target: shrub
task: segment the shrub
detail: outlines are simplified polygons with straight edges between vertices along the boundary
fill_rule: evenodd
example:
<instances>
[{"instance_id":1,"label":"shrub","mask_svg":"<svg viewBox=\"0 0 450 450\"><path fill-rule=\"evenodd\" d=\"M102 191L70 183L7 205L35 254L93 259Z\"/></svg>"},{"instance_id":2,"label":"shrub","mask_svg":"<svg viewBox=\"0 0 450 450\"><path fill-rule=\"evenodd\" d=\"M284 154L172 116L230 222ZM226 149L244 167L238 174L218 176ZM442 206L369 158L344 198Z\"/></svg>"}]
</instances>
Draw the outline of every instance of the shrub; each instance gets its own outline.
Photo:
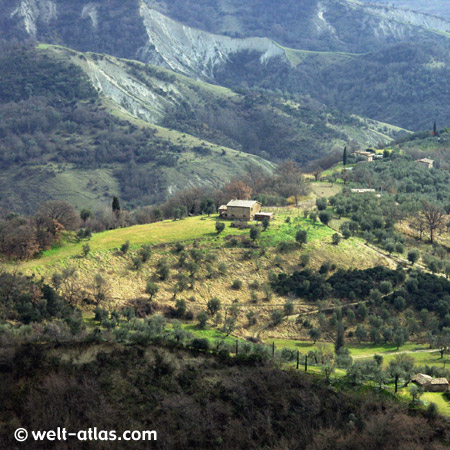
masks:
<instances>
[{"instance_id":1,"label":"shrub","mask_svg":"<svg viewBox=\"0 0 450 450\"><path fill-rule=\"evenodd\" d=\"M318 210L321 211L325 210L327 207L327 202L326 198L318 198L316 201L316 205Z\"/></svg>"},{"instance_id":2,"label":"shrub","mask_svg":"<svg viewBox=\"0 0 450 450\"><path fill-rule=\"evenodd\" d=\"M408 251L408 255L407 257L409 262L413 265L419 260L420 254L418 250L414 249Z\"/></svg>"},{"instance_id":3,"label":"shrub","mask_svg":"<svg viewBox=\"0 0 450 450\"><path fill-rule=\"evenodd\" d=\"M332 217L332 214L328 211L325 210L320 212L319 217L320 221L325 225L328 225Z\"/></svg>"},{"instance_id":4,"label":"shrub","mask_svg":"<svg viewBox=\"0 0 450 450\"><path fill-rule=\"evenodd\" d=\"M191 348L197 351L201 351L205 352L209 351L210 345L209 347L209 342L207 339L203 338L194 338L191 344Z\"/></svg>"},{"instance_id":5,"label":"shrub","mask_svg":"<svg viewBox=\"0 0 450 450\"><path fill-rule=\"evenodd\" d=\"M242 284L243 284L241 280L237 279L235 279L232 284L232 289L236 290L240 290L242 288Z\"/></svg>"},{"instance_id":6,"label":"shrub","mask_svg":"<svg viewBox=\"0 0 450 450\"><path fill-rule=\"evenodd\" d=\"M217 221L215 225L216 230L217 234L219 234L224 231L225 227L225 224L222 222Z\"/></svg>"},{"instance_id":7,"label":"shrub","mask_svg":"<svg viewBox=\"0 0 450 450\"><path fill-rule=\"evenodd\" d=\"M132 261L133 264L133 268L136 270L140 270L142 267L143 262L141 258L139 257L134 257Z\"/></svg>"},{"instance_id":8,"label":"shrub","mask_svg":"<svg viewBox=\"0 0 450 450\"><path fill-rule=\"evenodd\" d=\"M255 241L259 239L260 237L261 231L259 227L252 227L250 230L250 237L252 241Z\"/></svg>"},{"instance_id":9,"label":"shrub","mask_svg":"<svg viewBox=\"0 0 450 450\"><path fill-rule=\"evenodd\" d=\"M201 329L205 329L206 327L209 316L208 315L206 312L202 311L197 316L198 323L198 327Z\"/></svg>"},{"instance_id":10,"label":"shrub","mask_svg":"<svg viewBox=\"0 0 450 450\"><path fill-rule=\"evenodd\" d=\"M273 326L276 326L280 324L283 320L284 316L284 312L281 310L275 310L271 315L272 322Z\"/></svg>"},{"instance_id":11,"label":"shrub","mask_svg":"<svg viewBox=\"0 0 450 450\"><path fill-rule=\"evenodd\" d=\"M158 262L157 269L157 274L159 278L163 281L166 280L169 276L170 270L166 260L162 260Z\"/></svg>"},{"instance_id":12,"label":"shrub","mask_svg":"<svg viewBox=\"0 0 450 450\"><path fill-rule=\"evenodd\" d=\"M309 264L310 260L310 255L308 254L303 254L301 255L300 256L300 261L302 266L305 267Z\"/></svg>"},{"instance_id":13,"label":"shrub","mask_svg":"<svg viewBox=\"0 0 450 450\"><path fill-rule=\"evenodd\" d=\"M341 239L340 235L338 233L334 233L332 236L332 241L333 245L338 245L340 243Z\"/></svg>"},{"instance_id":14,"label":"shrub","mask_svg":"<svg viewBox=\"0 0 450 450\"><path fill-rule=\"evenodd\" d=\"M90 245L87 243L82 246L82 252L84 257L86 257L89 253L91 249L90 250Z\"/></svg>"},{"instance_id":15,"label":"shrub","mask_svg":"<svg viewBox=\"0 0 450 450\"><path fill-rule=\"evenodd\" d=\"M221 303L219 299L217 297L213 297L215 298L210 299L207 304L207 309L210 315L213 316L219 311L221 307Z\"/></svg>"},{"instance_id":16,"label":"shrub","mask_svg":"<svg viewBox=\"0 0 450 450\"><path fill-rule=\"evenodd\" d=\"M130 247L130 245L129 241L126 241L125 243L121 245L120 250L122 253L123 254L125 255L128 251Z\"/></svg>"},{"instance_id":17,"label":"shrub","mask_svg":"<svg viewBox=\"0 0 450 450\"><path fill-rule=\"evenodd\" d=\"M185 300L181 299L180 299L176 301L174 313L175 317L180 318L182 318L185 314L187 309Z\"/></svg>"},{"instance_id":18,"label":"shrub","mask_svg":"<svg viewBox=\"0 0 450 450\"><path fill-rule=\"evenodd\" d=\"M307 231L305 230L298 230L296 233L295 239L296 241L300 246L301 247L305 244L307 243Z\"/></svg>"},{"instance_id":19,"label":"shrub","mask_svg":"<svg viewBox=\"0 0 450 450\"><path fill-rule=\"evenodd\" d=\"M143 245L139 250L139 255L143 263L147 262L150 259L151 255L151 246L149 245Z\"/></svg>"}]
</instances>

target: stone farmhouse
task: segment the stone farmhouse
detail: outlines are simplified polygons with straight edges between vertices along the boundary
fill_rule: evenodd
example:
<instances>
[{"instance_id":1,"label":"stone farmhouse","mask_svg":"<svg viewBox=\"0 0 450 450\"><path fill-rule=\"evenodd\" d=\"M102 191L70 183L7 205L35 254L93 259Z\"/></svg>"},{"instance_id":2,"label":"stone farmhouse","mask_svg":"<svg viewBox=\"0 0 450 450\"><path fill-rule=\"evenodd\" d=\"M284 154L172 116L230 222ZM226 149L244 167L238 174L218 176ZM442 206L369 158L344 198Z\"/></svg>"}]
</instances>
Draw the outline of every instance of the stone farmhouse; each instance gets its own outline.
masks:
<instances>
[{"instance_id":1,"label":"stone farmhouse","mask_svg":"<svg viewBox=\"0 0 450 450\"><path fill-rule=\"evenodd\" d=\"M222 205L219 209L220 217L223 218L235 220L241 220L250 221L255 219L255 215L261 212L262 206L260 202L252 200L241 200L235 199L230 201L227 205Z\"/></svg>"},{"instance_id":2,"label":"stone farmhouse","mask_svg":"<svg viewBox=\"0 0 450 450\"><path fill-rule=\"evenodd\" d=\"M420 386L426 391L431 392L449 392L449 381L445 378L434 378L428 375L419 373L414 376L411 381Z\"/></svg>"},{"instance_id":3,"label":"stone farmhouse","mask_svg":"<svg viewBox=\"0 0 450 450\"><path fill-rule=\"evenodd\" d=\"M374 158L374 154L370 152L364 151L356 151L355 154L356 155L363 157L367 162L372 162Z\"/></svg>"}]
</instances>

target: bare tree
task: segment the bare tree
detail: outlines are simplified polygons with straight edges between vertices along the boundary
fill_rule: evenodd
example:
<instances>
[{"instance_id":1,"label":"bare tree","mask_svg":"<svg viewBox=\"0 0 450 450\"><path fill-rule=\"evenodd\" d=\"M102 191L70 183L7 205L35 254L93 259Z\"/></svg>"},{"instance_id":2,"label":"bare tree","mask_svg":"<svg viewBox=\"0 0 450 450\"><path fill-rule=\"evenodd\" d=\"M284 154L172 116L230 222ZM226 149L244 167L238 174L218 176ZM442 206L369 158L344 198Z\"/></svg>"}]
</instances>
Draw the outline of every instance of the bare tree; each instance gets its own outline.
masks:
<instances>
[{"instance_id":1,"label":"bare tree","mask_svg":"<svg viewBox=\"0 0 450 450\"><path fill-rule=\"evenodd\" d=\"M253 192L252 188L243 181L235 178L228 184L223 187L221 197L219 203L225 203L232 199L237 199L246 200L250 198Z\"/></svg>"},{"instance_id":2,"label":"bare tree","mask_svg":"<svg viewBox=\"0 0 450 450\"><path fill-rule=\"evenodd\" d=\"M284 163L278 166L276 170L277 176L277 183L279 187L278 189L281 195L288 197L290 196L294 196L297 207L301 196L305 195L309 192L309 188L301 171L295 162L291 161L285 161Z\"/></svg>"},{"instance_id":3,"label":"bare tree","mask_svg":"<svg viewBox=\"0 0 450 450\"><path fill-rule=\"evenodd\" d=\"M430 233L430 242L433 243L433 237L435 231L440 229L443 225L445 216L445 212L439 207L431 203L424 201L422 211L424 217Z\"/></svg>"},{"instance_id":4,"label":"bare tree","mask_svg":"<svg viewBox=\"0 0 450 450\"><path fill-rule=\"evenodd\" d=\"M42 203L39 207L36 216L42 218L47 218L60 224L67 230L76 230L79 225L80 219L74 208L68 203L64 201L55 200Z\"/></svg>"}]
</instances>

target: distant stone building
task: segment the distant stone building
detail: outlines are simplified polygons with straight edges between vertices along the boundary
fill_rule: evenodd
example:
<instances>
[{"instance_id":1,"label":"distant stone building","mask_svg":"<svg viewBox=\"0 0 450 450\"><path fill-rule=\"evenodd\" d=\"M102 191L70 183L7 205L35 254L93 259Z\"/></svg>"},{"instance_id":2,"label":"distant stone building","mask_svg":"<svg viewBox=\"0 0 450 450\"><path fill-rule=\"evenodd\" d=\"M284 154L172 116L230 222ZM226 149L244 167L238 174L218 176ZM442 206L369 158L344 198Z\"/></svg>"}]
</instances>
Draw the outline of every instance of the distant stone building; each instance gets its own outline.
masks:
<instances>
[{"instance_id":1,"label":"distant stone building","mask_svg":"<svg viewBox=\"0 0 450 450\"><path fill-rule=\"evenodd\" d=\"M374 193L376 192L375 189L351 189L351 192L354 193Z\"/></svg>"},{"instance_id":2,"label":"distant stone building","mask_svg":"<svg viewBox=\"0 0 450 450\"><path fill-rule=\"evenodd\" d=\"M420 386L426 391L431 392L449 392L449 381L445 378L434 378L428 375L419 373L414 376L411 381Z\"/></svg>"},{"instance_id":3,"label":"distant stone building","mask_svg":"<svg viewBox=\"0 0 450 450\"><path fill-rule=\"evenodd\" d=\"M360 156L366 159L367 162L372 162L374 158L374 154L372 152L362 151L356 151L355 154L356 155Z\"/></svg>"},{"instance_id":4,"label":"distant stone building","mask_svg":"<svg viewBox=\"0 0 450 450\"><path fill-rule=\"evenodd\" d=\"M234 199L229 202L226 206L222 205L219 209L220 217L235 220L248 220L246 221L254 220L256 214L261 212L262 206L260 202L252 200L240 200Z\"/></svg>"},{"instance_id":5,"label":"distant stone building","mask_svg":"<svg viewBox=\"0 0 450 450\"><path fill-rule=\"evenodd\" d=\"M427 167L428 169L432 169L434 164L434 161L430 159L426 158L422 158L424 159L420 159L416 160L416 162Z\"/></svg>"}]
</instances>

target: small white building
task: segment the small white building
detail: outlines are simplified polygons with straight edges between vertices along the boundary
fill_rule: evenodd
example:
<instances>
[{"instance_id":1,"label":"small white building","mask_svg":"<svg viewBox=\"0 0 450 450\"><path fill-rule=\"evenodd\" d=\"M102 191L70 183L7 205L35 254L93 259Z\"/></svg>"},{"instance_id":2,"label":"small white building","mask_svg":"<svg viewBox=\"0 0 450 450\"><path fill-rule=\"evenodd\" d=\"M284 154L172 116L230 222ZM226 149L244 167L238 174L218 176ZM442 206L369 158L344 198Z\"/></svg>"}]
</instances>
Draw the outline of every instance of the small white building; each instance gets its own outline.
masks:
<instances>
[{"instance_id":1,"label":"small white building","mask_svg":"<svg viewBox=\"0 0 450 450\"><path fill-rule=\"evenodd\" d=\"M351 192L354 193L374 193L376 192L375 189L351 189Z\"/></svg>"}]
</instances>

